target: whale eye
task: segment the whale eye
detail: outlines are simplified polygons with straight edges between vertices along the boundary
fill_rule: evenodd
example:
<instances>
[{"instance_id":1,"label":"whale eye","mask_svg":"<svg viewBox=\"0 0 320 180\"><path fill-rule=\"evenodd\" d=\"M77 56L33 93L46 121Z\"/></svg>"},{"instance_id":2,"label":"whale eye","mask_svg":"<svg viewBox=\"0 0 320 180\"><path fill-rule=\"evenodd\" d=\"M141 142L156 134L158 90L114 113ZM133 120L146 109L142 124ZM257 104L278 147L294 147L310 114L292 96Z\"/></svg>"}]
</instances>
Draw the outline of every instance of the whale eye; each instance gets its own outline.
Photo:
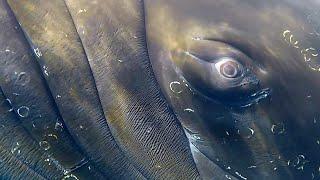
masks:
<instances>
[{"instance_id":1,"label":"whale eye","mask_svg":"<svg viewBox=\"0 0 320 180\"><path fill-rule=\"evenodd\" d=\"M225 58L223 59L217 63L215 65L220 74L226 78L236 78L242 75L243 70L243 66L238 62L229 58Z\"/></svg>"},{"instance_id":2,"label":"whale eye","mask_svg":"<svg viewBox=\"0 0 320 180\"><path fill-rule=\"evenodd\" d=\"M259 68L250 57L247 56L239 50L225 43L215 41L201 40L193 42L184 50L179 50L172 53L172 58L177 67L178 72L194 90L205 97L229 104L243 104L265 95L260 86L260 80L258 77Z\"/></svg>"}]
</instances>

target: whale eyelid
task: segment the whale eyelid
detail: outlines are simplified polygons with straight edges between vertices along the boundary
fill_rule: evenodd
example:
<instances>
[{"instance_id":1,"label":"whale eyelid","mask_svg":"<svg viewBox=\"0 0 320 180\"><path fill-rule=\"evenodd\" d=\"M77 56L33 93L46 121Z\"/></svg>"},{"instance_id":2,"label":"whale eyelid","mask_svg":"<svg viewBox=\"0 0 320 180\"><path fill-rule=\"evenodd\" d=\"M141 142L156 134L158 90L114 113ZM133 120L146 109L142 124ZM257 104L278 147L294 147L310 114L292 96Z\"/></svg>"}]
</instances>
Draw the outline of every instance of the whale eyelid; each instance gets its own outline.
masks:
<instances>
[{"instance_id":1,"label":"whale eyelid","mask_svg":"<svg viewBox=\"0 0 320 180\"><path fill-rule=\"evenodd\" d=\"M215 42L222 43L228 46L228 47L236 50L240 53L246 56L247 57L253 62L255 61L255 60L254 56L253 58L250 52L249 54L249 52L245 47L249 45L245 44L240 44L237 42L233 42L219 38L205 37L200 37L202 38L198 40L200 41L204 41ZM260 63L259 67L261 65Z\"/></svg>"}]
</instances>

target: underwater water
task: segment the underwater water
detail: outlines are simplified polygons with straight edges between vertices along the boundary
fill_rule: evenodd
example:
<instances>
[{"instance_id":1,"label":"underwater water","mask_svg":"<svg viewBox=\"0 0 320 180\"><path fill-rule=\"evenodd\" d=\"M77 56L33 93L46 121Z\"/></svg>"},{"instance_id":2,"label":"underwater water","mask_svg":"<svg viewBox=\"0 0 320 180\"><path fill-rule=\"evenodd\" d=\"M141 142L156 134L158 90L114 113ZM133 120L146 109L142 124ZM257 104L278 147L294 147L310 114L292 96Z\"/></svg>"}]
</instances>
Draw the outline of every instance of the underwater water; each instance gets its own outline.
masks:
<instances>
[{"instance_id":1,"label":"underwater water","mask_svg":"<svg viewBox=\"0 0 320 180\"><path fill-rule=\"evenodd\" d=\"M320 41L320 2L316 0L299 1L295 0L143 0L53 0L0 0L0 179L157 179L278 180L314 180L320 179L320 63L319 59Z\"/></svg>"}]
</instances>

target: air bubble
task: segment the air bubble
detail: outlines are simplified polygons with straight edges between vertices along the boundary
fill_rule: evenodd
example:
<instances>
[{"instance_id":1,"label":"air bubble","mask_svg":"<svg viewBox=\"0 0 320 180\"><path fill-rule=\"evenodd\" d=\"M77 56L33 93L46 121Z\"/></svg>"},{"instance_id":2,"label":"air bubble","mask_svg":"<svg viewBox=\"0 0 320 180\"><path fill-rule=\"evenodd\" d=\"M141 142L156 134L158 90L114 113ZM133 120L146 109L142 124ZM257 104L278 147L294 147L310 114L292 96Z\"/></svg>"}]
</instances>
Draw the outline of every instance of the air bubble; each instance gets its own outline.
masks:
<instances>
[{"instance_id":1,"label":"air bubble","mask_svg":"<svg viewBox=\"0 0 320 180\"><path fill-rule=\"evenodd\" d=\"M298 170L304 170L304 165L308 162L309 162L303 154L301 154L297 156L287 162L287 165L290 166L294 167Z\"/></svg>"},{"instance_id":2,"label":"air bubble","mask_svg":"<svg viewBox=\"0 0 320 180\"><path fill-rule=\"evenodd\" d=\"M194 110L190 108L187 108L183 110L186 112L192 113L195 112Z\"/></svg>"},{"instance_id":3,"label":"air bubble","mask_svg":"<svg viewBox=\"0 0 320 180\"><path fill-rule=\"evenodd\" d=\"M258 167L255 165L251 165L253 166L249 166L248 169L253 169Z\"/></svg>"},{"instance_id":4,"label":"air bubble","mask_svg":"<svg viewBox=\"0 0 320 180\"><path fill-rule=\"evenodd\" d=\"M69 175L65 175L62 179L63 180L79 180L76 176L72 174L67 174Z\"/></svg>"},{"instance_id":5,"label":"air bubble","mask_svg":"<svg viewBox=\"0 0 320 180\"><path fill-rule=\"evenodd\" d=\"M233 179L229 176L227 175L226 175L224 176L229 180Z\"/></svg>"},{"instance_id":6,"label":"air bubble","mask_svg":"<svg viewBox=\"0 0 320 180\"><path fill-rule=\"evenodd\" d=\"M11 153L13 154L17 153L18 154L22 153L21 152L19 148L20 146L19 142L16 142L15 146L11 149Z\"/></svg>"},{"instance_id":7,"label":"air bubble","mask_svg":"<svg viewBox=\"0 0 320 180\"><path fill-rule=\"evenodd\" d=\"M235 174L239 177L244 180L247 180L247 178L242 175L238 172L235 172Z\"/></svg>"},{"instance_id":8,"label":"air bubble","mask_svg":"<svg viewBox=\"0 0 320 180\"><path fill-rule=\"evenodd\" d=\"M19 116L24 118L28 116L29 114L29 108L26 106L21 106L17 111L17 112Z\"/></svg>"},{"instance_id":9,"label":"air bubble","mask_svg":"<svg viewBox=\"0 0 320 180\"><path fill-rule=\"evenodd\" d=\"M39 58L43 55L42 54L40 50L38 49L40 48L35 48L34 51L35 55Z\"/></svg>"},{"instance_id":10,"label":"air bubble","mask_svg":"<svg viewBox=\"0 0 320 180\"><path fill-rule=\"evenodd\" d=\"M242 136L248 139L252 137L253 137L255 132L253 128L247 127L249 128L241 129L242 130L238 129L237 133L241 136Z\"/></svg>"},{"instance_id":11,"label":"air bubble","mask_svg":"<svg viewBox=\"0 0 320 180\"><path fill-rule=\"evenodd\" d=\"M7 111L9 112L13 111L12 104L11 100L9 99L5 99L3 102L4 105L8 106L8 108L11 108Z\"/></svg>"},{"instance_id":12,"label":"air bubble","mask_svg":"<svg viewBox=\"0 0 320 180\"><path fill-rule=\"evenodd\" d=\"M28 84L26 83L30 82L30 76L24 72L21 72L18 76L17 81L16 79L16 84L23 85Z\"/></svg>"},{"instance_id":13,"label":"air bubble","mask_svg":"<svg viewBox=\"0 0 320 180\"><path fill-rule=\"evenodd\" d=\"M48 158L43 161L48 162L48 165L51 166L51 162L49 158Z\"/></svg>"},{"instance_id":14,"label":"air bubble","mask_svg":"<svg viewBox=\"0 0 320 180\"><path fill-rule=\"evenodd\" d=\"M86 13L88 11L85 9L81 9L77 12L80 13Z\"/></svg>"},{"instance_id":15,"label":"air bubble","mask_svg":"<svg viewBox=\"0 0 320 180\"><path fill-rule=\"evenodd\" d=\"M169 86L171 91L178 94L182 93L181 84L181 83L177 81L174 81L170 83Z\"/></svg>"},{"instance_id":16,"label":"air bubble","mask_svg":"<svg viewBox=\"0 0 320 180\"><path fill-rule=\"evenodd\" d=\"M58 118L55 124L55 130L59 131L63 131L63 125L59 120Z\"/></svg>"},{"instance_id":17,"label":"air bubble","mask_svg":"<svg viewBox=\"0 0 320 180\"><path fill-rule=\"evenodd\" d=\"M58 136L54 134L48 134L47 137L49 137L55 140L58 140Z\"/></svg>"},{"instance_id":18,"label":"air bubble","mask_svg":"<svg viewBox=\"0 0 320 180\"><path fill-rule=\"evenodd\" d=\"M203 38L201 37L193 37L192 40L198 40L196 41L203 40Z\"/></svg>"},{"instance_id":19,"label":"air bubble","mask_svg":"<svg viewBox=\"0 0 320 180\"><path fill-rule=\"evenodd\" d=\"M46 76L49 76L48 67L44 66L43 67L43 71Z\"/></svg>"},{"instance_id":20,"label":"air bubble","mask_svg":"<svg viewBox=\"0 0 320 180\"><path fill-rule=\"evenodd\" d=\"M149 127L149 129L148 127L146 132L149 133L151 132L152 128L153 127Z\"/></svg>"},{"instance_id":21,"label":"air bubble","mask_svg":"<svg viewBox=\"0 0 320 180\"><path fill-rule=\"evenodd\" d=\"M41 147L46 151L50 149L50 144L46 141L40 141L39 144L40 148Z\"/></svg>"},{"instance_id":22,"label":"air bubble","mask_svg":"<svg viewBox=\"0 0 320 180\"><path fill-rule=\"evenodd\" d=\"M198 135L194 134L192 135L191 135L193 139L197 140L201 140L201 137Z\"/></svg>"},{"instance_id":23,"label":"air bubble","mask_svg":"<svg viewBox=\"0 0 320 180\"><path fill-rule=\"evenodd\" d=\"M283 123L278 123L280 124L273 124L271 128L271 132L274 134L278 134L279 135L284 133L285 131L285 127Z\"/></svg>"}]
</instances>

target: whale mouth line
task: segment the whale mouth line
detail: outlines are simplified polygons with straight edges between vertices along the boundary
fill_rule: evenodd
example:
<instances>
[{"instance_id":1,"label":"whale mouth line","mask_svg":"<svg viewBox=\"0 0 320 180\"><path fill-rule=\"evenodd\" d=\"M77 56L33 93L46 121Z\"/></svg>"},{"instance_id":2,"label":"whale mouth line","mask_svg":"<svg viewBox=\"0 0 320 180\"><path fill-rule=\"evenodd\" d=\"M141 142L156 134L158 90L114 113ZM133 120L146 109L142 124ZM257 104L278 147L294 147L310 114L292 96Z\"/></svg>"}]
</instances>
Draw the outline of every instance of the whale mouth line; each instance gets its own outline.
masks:
<instances>
[{"instance_id":1,"label":"whale mouth line","mask_svg":"<svg viewBox=\"0 0 320 180\"><path fill-rule=\"evenodd\" d=\"M259 103L261 101L271 96L272 90L269 88L265 88L255 92L252 94L242 98L235 102L229 102L231 101L225 102L220 101L220 103L224 104L232 108L247 108Z\"/></svg>"},{"instance_id":2,"label":"whale mouth line","mask_svg":"<svg viewBox=\"0 0 320 180\"><path fill-rule=\"evenodd\" d=\"M247 101L243 104L240 104L240 107L249 107L255 104L257 104L262 100L267 98L270 97L271 93L272 92L270 88L265 88L263 89L262 89L254 93L249 96Z\"/></svg>"},{"instance_id":3,"label":"whale mouth line","mask_svg":"<svg viewBox=\"0 0 320 180\"><path fill-rule=\"evenodd\" d=\"M189 86L196 92L202 95L204 98L212 101L226 106L232 108L247 108L252 106L271 96L272 92L273 91L269 88L265 88L255 92L250 95L237 99L239 100L231 101L225 101L217 99L214 97L210 97L200 92L195 89L188 83Z\"/></svg>"}]
</instances>

